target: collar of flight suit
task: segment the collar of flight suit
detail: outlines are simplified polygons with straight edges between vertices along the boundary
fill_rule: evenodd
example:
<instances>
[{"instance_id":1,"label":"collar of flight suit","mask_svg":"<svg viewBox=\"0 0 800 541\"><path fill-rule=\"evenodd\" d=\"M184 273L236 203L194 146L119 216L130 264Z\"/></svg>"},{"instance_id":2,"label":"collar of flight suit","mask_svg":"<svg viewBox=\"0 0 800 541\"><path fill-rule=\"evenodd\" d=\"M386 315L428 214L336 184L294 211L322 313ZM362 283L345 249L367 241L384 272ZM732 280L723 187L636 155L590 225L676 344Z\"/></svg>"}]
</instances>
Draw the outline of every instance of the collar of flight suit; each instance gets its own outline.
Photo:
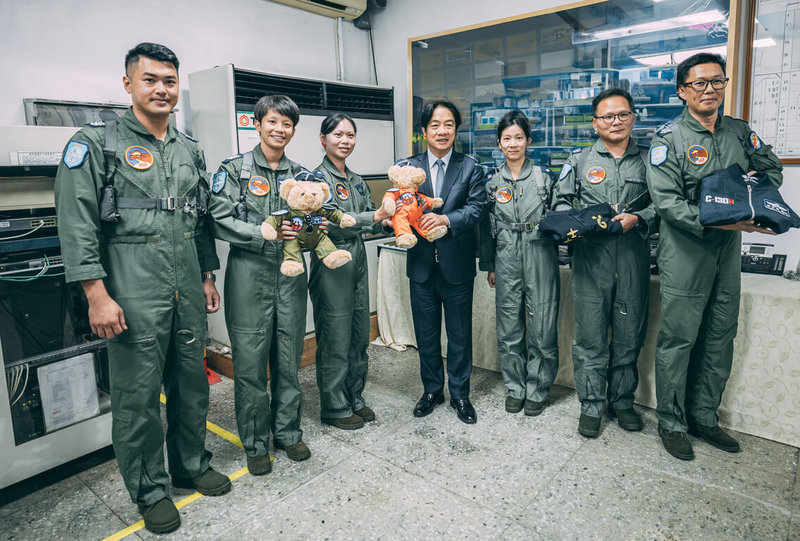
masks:
<instances>
[{"instance_id":1,"label":"collar of flight suit","mask_svg":"<svg viewBox=\"0 0 800 541\"><path fill-rule=\"evenodd\" d=\"M124 114L119 117L119 121L125 124L126 127L140 135L147 136L155 139L155 136L145 128L137 118L133 112L132 107L130 107ZM165 143L177 137L178 133L177 129L172 126L172 124L168 124L168 126L164 142Z\"/></svg>"},{"instance_id":2,"label":"collar of flight suit","mask_svg":"<svg viewBox=\"0 0 800 541\"><path fill-rule=\"evenodd\" d=\"M269 163L264 155L259 142L253 150L254 163L264 170L271 170ZM291 170L291 162L288 158L285 153L281 157L276 172L281 171Z\"/></svg>"},{"instance_id":3,"label":"collar of flight suit","mask_svg":"<svg viewBox=\"0 0 800 541\"><path fill-rule=\"evenodd\" d=\"M629 137L629 141L625 151L621 158L625 158L629 155L639 155L640 150L638 145L633 138L634 137ZM594 147L595 151L600 154L605 155L613 159L615 159L611 152L607 148L603 140L599 139L595 142Z\"/></svg>"},{"instance_id":4,"label":"collar of flight suit","mask_svg":"<svg viewBox=\"0 0 800 541\"><path fill-rule=\"evenodd\" d=\"M703 133L710 134L709 130L702 125L689 111L688 107L686 107L677 120L683 126L685 126L698 133ZM718 112L714 127L714 133L718 132L722 125L724 115Z\"/></svg>"},{"instance_id":5,"label":"collar of flight suit","mask_svg":"<svg viewBox=\"0 0 800 541\"><path fill-rule=\"evenodd\" d=\"M501 169L501 175L503 179L509 182L519 182L527 180L531 176L533 168L533 165L530 159L526 157L522 167L520 171L519 177L515 180L513 178L510 169L505 161Z\"/></svg>"},{"instance_id":6,"label":"collar of flight suit","mask_svg":"<svg viewBox=\"0 0 800 541\"><path fill-rule=\"evenodd\" d=\"M349 180L350 176L352 173L349 168L345 164L345 169L346 175L343 175L328 157L326 154L321 165L330 173L337 178L345 180Z\"/></svg>"}]
</instances>

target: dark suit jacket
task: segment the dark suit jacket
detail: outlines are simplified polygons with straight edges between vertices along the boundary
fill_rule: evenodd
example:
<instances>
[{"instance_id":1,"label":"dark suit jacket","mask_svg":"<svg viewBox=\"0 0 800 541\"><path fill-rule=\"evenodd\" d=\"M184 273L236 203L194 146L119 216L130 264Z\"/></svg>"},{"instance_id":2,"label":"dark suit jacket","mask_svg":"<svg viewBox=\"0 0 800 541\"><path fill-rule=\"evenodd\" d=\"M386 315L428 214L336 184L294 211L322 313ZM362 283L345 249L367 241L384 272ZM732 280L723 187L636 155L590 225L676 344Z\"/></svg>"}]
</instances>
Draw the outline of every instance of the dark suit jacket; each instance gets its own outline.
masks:
<instances>
[{"instance_id":1,"label":"dark suit jacket","mask_svg":"<svg viewBox=\"0 0 800 541\"><path fill-rule=\"evenodd\" d=\"M407 264L407 277L416 282L425 282L429 277L434 265L434 246L438 254L441 271L447 282L455 284L475 279L476 271L476 231L488 204L485 189L484 172L475 159L462 153L453 152L446 171L444 183L439 192L444 202L443 206L432 211L441 214L446 214L451 222L447 235L431 243L417 235L418 243L408 251ZM429 169L427 152L408 158L408 164L426 170L427 179L418 191L433 197L432 181Z\"/></svg>"}]
</instances>

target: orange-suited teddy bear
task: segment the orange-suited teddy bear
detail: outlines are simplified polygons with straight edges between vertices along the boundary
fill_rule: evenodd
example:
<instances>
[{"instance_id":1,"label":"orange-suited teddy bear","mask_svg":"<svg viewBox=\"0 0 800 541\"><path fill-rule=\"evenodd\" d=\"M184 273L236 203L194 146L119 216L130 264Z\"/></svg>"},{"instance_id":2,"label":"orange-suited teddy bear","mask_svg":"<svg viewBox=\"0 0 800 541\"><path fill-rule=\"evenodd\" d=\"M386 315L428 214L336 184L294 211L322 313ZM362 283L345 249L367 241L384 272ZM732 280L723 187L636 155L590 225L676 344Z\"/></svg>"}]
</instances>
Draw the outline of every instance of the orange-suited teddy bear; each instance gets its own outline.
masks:
<instances>
[{"instance_id":1,"label":"orange-suited teddy bear","mask_svg":"<svg viewBox=\"0 0 800 541\"><path fill-rule=\"evenodd\" d=\"M401 166L395 165L388 170L389 178L392 182L394 187L388 190L383 198L383 206L392 216L392 222L396 238L396 245L403 248L411 248L417 243L417 239L411 229L412 226L422 237L431 242L444 236L447 232L447 226L441 225L425 229L420 228L418 220L426 209L440 208L444 204L441 198L432 198L418 192L417 188L425 182L426 176L424 169L408 165Z\"/></svg>"}]
</instances>

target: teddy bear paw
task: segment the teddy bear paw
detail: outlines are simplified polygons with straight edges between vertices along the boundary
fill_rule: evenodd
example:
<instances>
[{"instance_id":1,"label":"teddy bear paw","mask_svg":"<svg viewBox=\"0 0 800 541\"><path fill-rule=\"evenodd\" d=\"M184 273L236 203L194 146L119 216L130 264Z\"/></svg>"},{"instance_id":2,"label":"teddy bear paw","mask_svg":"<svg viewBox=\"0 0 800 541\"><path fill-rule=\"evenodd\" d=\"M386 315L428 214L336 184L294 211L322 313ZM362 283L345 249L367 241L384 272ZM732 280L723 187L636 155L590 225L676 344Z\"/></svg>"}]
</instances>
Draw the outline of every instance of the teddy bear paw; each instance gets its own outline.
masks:
<instances>
[{"instance_id":1,"label":"teddy bear paw","mask_svg":"<svg viewBox=\"0 0 800 541\"><path fill-rule=\"evenodd\" d=\"M266 240L275 240L277 237L277 232L275 228L271 225L265 221L261 226L261 231L262 237Z\"/></svg>"},{"instance_id":2,"label":"teddy bear paw","mask_svg":"<svg viewBox=\"0 0 800 541\"><path fill-rule=\"evenodd\" d=\"M410 248L414 247L417 243L417 239L415 235L411 234L402 234L396 238L396 246L403 248Z\"/></svg>"},{"instance_id":3,"label":"teddy bear paw","mask_svg":"<svg viewBox=\"0 0 800 541\"><path fill-rule=\"evenodd\" d=\"M340 267L351 261L352 257L350 252L346 250L336 250L328 255L322 259L323 264L325 264L328 268L333 269Z\"/></svg>"},{"instance_id":4,"label":"teddy bear paw","mask_svg":"<svg viewBox=\"0 0 800 541\"><path fill-rule=\"evenodd\" d=\"M439 197L436 197L431 200L432 208L439 208L443 206L443 199Z\"/></svg>"},{"instance_id":5,"label":"teddy bear paw","mask_svg":"<svg viewBox=\"0 0 800 541\"><path fill-rule=\"evenodd\" d=\"M339 225L343 228L351 227L355 225L356 221L354 217L348 214L344 214L341 219L341 221Z\"/></svg>"},{"instance_id":6,"label":"teddy bear paw","mask_svg":"<svg viewBox=\"0 0 800 541\"><path fill-rule=\"evenodd\" d=\"M425 236L426 240L432 242L446 235L447 231L447 227L443 225L439 225L434 227L429 230Z\"/></svg>"},{"instance_id":7,"label":"teddy bear paw","mask_svg":"<svg viewBox=\"0 0 800 541\"><path fill-rule=\"evenodd\" d=\"M281 274L291 277L297 276L303 273L303 264L297 261L291 260L284 260L281 265L280 270Z\"/></svg>"},{"instance_id":8,"label":"teddy bear paw","mask_svg":"<svg viewBox=\"0 0 800 541\"><path fill-rule=\"evenodd\" d=\"M389 216L393 216L396 212L396 204L394 200L386 198L383 202L382 206L385 213Z\"/></svg>"}]
</instances>

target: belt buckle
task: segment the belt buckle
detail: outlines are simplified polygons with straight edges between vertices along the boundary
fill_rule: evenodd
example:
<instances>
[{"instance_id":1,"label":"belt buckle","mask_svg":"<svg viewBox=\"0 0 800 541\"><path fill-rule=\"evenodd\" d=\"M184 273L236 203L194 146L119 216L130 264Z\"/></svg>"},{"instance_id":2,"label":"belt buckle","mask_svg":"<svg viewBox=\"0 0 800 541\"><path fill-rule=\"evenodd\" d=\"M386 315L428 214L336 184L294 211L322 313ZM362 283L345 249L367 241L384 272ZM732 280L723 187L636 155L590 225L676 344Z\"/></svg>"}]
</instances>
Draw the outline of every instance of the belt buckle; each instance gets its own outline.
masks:
<instances>
[{"instance_id":1,"label":"belt buckle","mask_svg":"<svg viewBox=\"0 0 800 541\"><path fill-rule=\"evenodd\" d=\"M176 209L177 205L177 199L179 198L173 197L162 198L162 210L167 210L172 211Z\"/></svg>"}]
</instances>

